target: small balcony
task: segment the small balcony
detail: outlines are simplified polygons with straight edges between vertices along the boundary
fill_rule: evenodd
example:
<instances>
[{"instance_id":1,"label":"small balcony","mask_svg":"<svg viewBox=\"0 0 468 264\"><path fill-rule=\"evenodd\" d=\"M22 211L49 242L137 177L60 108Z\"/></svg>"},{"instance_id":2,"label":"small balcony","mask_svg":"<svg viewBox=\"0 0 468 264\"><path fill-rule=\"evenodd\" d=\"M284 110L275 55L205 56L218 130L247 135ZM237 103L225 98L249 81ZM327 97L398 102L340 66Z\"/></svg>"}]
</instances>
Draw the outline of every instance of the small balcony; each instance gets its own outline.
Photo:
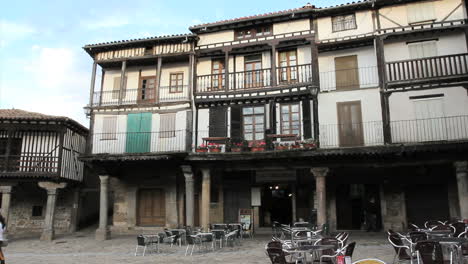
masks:
<instances>
[{"instance_id":1,"label":"small balcony","mask_svg":"<svg viewBox=\"0 0 468 264\"><path fill-rule=\"evenodd\" d=\"M125 89L124 91L116 90L96 92L94 94L92 107L101 107L114 106L127 105L150 104L181 102L187 101L190 99L189 88L187 85L177 86L178 87L162 86L157 89L143 89L139 88L133 89Z\"/></svg>"},{"instance_id":2,"label":"small balcony","mask_svg":"<svg viewBox=\"0 0 468 264\"><path fill-rule=\"evenodd\" d=\"M206 94L229 93L273 88L277 87L294 86L310 83L312 75L312 69L311 64L305 64L296 66L278 67L276 70L276 85L274 82L271 68L248 71L244 71L229 73L229 84L226 88L225 74L219 74L199 75L197 78L197 83L196 94Z\"/></svg>"},{"instance_id":3,"label":"small balcony","mask_svg":"<svg viewBox=\"0 0 468 264\"><path fill-rule=\"evenodd\" d=\"M423 58L419 59L405 60L391 62L387 62L386 65L388 89L405 87L406 86L422 86L434 84L442 84L468 81L468 53L461 54L458 54Z\"/></svg>"},{"instance_id":4,"label":"small balcony","mask_svg":"<svg viewBox=\"0 0 468 264\"><path fill-rule=\"evenodd\" d=\"M172 131L148 132L127 132L105 133L96 133L92 135L92 154L137 154L146 153L159 154L190 151L187 140L191 138L191 133L186 130L170 130Z\"/></svg>"}]
</instances>

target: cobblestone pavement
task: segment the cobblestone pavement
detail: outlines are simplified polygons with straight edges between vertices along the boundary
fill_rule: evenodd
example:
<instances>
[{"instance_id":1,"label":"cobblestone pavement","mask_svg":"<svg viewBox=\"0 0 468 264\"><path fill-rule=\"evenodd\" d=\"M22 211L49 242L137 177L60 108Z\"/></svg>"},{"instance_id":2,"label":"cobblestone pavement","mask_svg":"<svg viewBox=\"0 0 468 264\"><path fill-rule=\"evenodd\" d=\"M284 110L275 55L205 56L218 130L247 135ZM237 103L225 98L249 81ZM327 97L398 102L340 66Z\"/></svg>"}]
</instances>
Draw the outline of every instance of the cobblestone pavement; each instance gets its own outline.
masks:
<instances>
[{"instance_id":1,"label":"cobblestone pavement","mask_svg":"<svg viewBox=\"0 0 468 264\"><path fill-rule=\"evenodd\" d=\"M27 264L31 263L42 264L87 263L91 264L132 263L138 264L149 263L193 263L202 264L221 263L225 264L250 263L270 263L264 252L264 246L269 240L269 236L259 236L252 239L244 239L241 246L227 247L214 251L194 252L193 256L185 256L185 246L180 247L176 246L172 247L164 244L161 248L161 253L135 257L134 252L136 244L135 236L114 236L111 240L100 242L95 240L92 231L59 237L53 242L42 242L38 238L22 239L13 239L4 250L8 264ZM364 258L372 257L381 259L388 263L392 262L393 250L385 239L384 234L370 234L360 233L350 235L349 243L356 240L357 244L353 258L353 261Z\"/></svg>"}]
</instances>

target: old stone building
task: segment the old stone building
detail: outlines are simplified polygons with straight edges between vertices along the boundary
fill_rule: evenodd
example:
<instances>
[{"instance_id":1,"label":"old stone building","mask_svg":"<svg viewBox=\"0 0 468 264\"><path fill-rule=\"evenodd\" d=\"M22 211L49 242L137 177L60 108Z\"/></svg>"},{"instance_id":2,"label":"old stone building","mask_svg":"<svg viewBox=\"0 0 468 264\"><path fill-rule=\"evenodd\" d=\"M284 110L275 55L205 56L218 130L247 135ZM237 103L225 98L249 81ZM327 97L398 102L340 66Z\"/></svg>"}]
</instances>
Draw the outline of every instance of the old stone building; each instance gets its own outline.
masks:
<instances>
[{"instance_id":1,"label":"old stone building","mask_svg":"<svg viewBox=\"0 0 468 264\"><path fill-rule=\"evenodd\" d=\"M428 219L468 218L467 173L468 147L468 49L467 6L463 0L422 1L416 0L374 0L323 8L308 5L294 9L192 26L188 34L87 45L85 49L94 61L89 107L91 120L92 148L83 158L101 175L101 208L114 207L111 226L108 226L106 210L102 210L98 238L106 239L109 229L118 232L133 232L186 225L207 228L210 223L247 221L258 231L271 226L274 221L289 223L302 219L329 225L331 230L358 230L364 228L365 213L376 214L378 228L405 229L409 223L420 224ZM103 75L99 88L95 88L97 66L101 67Z\"/></svg>"},{"instance_id":2,"label":"old stone building","mask_svg":"<svg viewBox=\"0 0 468 264\"><path fill-rule=\"evenodd\" d=\"M91 205L96 203L91 196L80 195L80 191L85 185L88 175L84 176L84 164L77 157L85 152L86 140L89 131L77 122L65 117L48 115L16 109L0 109L0 178L1 208L2 215L6 218L8 235L17 237L41 234L41 240L53 240L55 233L68 233L76 231L79 221L83 221L97 213L97 207ZM86 206L86 212L81 211L83 205Z\"/></svg>"}]
</instances>

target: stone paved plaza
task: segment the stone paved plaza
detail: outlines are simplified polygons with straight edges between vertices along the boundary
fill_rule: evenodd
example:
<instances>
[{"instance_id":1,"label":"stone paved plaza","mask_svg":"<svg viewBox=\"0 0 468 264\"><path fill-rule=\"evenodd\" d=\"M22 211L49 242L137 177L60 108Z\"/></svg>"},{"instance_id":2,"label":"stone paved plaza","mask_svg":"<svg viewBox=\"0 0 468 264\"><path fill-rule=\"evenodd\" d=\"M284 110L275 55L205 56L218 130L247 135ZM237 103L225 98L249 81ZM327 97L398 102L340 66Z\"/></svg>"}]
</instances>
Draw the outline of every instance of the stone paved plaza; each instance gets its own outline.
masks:
<instances>
[{"instance_id":1,"label":"stone paved plaza","mask_svg":"<svg viewBox=\"0 0 468 264\"><path fill-rule=\"evenodd\" d=\"M42 264L85 263L93 264L128 263L136 263L140 264L147 263L221 263L225 264L244 263L270 263L264 252L264 245L270 240L269 236L258 236L253 239L244 239L241 246L229 247L218 249L214 252L194 252L193 256L184 256L185 246L180 247L176 246L172 248L166 244L161 247L161 253L134 257L134 252L136 244L136 236L115 236L110 240L101 242L94 240L94 233L85 231L65 236L59 236L54 242L47 242L41 241L37 238L21 239L14 239L10 241L10 245L4 249L8 264L25 264L29 263ZM353 261L364 258L373 257L379 258L390 264L393 257L393 250L387 242L383 233L375 234L360 233L356 234L352 233L348 242L357 241L357 246L353 257Z\"/></svg>"}]
</instances>

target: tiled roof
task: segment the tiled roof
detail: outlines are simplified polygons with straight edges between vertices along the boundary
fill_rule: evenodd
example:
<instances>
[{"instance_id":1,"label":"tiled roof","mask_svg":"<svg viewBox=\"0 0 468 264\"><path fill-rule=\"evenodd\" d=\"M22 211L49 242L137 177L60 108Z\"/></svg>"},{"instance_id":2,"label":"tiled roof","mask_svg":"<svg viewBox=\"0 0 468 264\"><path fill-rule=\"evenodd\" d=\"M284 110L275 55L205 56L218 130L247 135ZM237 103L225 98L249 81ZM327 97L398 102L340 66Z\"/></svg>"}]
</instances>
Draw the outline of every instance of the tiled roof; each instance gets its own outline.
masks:
<instances>
[{"instance_id":1,"label":"tiled roof","mask_svg":"<svg viewBox=\"0 0 468 264\"><path fill-rule=\"evenodd\" d=\"M19 109L0 109L0 119L39 119L43 120L60 119L67 119L67 117L61 116L53 116L35 112L31 112Z\"/></svg>"},{"instance_id":2,"label":"tiled roof","mask_svg":"<svg viewBox=\"0 0 468 264\"><path fill-rule=\"evenodd\" d=\"M113 45L120 44L128 44L132 43L143 42L159 40L164 40L177 39L187 37L195 37L196 35L189 33L185 34L177 34L171 35L155 36L151 37L134 39L107 42L92 44L88 44L84 46L85 49L88 48L103 46Z\"/></svg>"},{"instance_id":3,"label":"tiled roof","mask_svg":"<svg viewBox=\"0 0 468 264\"><path fill-rule=\"evenodd\" d=\"M53 121L61 121L78 129L87 133L88 129L79 123L74 120L64 116L60 116L48 115L40 113L27 111L19 109L0 109L0 120L22 120Z\"/></svg>"},{"instance_id":4,"label":"tiled roof","mask_svg":"<svg viewBox=\"0 0 468 264\"><path fill-rule=\"evenodd\" d=\"M288 14L300 11L309 10L315 9L315 6L311 5L309 3L303 7L291 9L273 12L242 17L224 20L219 21L215 22L200 24L190 27L190 29L194 29L202 27L220 24L239 22L240 21L253 19L265 17L276 16L281 15Z\"/></svg>"},{"instance_id":5,"label":"tiled roof","mask_svg":"<svg viewBox=\"0 0 468 264\"><path fill-rule=\"evenodd\" d=\"M345 7L367 3L371 3L375 0L362 0L360 1L355 1L337 5L333 6L323 7L317 7L308 3L303 7L273 12L242 17L225 20L214 22L195 25L189 28L191 29L195 29L222 24L225 24L239 22L254 19L268 17L277 16L299 12L311 10L324 10Z\"/></svg>"}]
</instances>

